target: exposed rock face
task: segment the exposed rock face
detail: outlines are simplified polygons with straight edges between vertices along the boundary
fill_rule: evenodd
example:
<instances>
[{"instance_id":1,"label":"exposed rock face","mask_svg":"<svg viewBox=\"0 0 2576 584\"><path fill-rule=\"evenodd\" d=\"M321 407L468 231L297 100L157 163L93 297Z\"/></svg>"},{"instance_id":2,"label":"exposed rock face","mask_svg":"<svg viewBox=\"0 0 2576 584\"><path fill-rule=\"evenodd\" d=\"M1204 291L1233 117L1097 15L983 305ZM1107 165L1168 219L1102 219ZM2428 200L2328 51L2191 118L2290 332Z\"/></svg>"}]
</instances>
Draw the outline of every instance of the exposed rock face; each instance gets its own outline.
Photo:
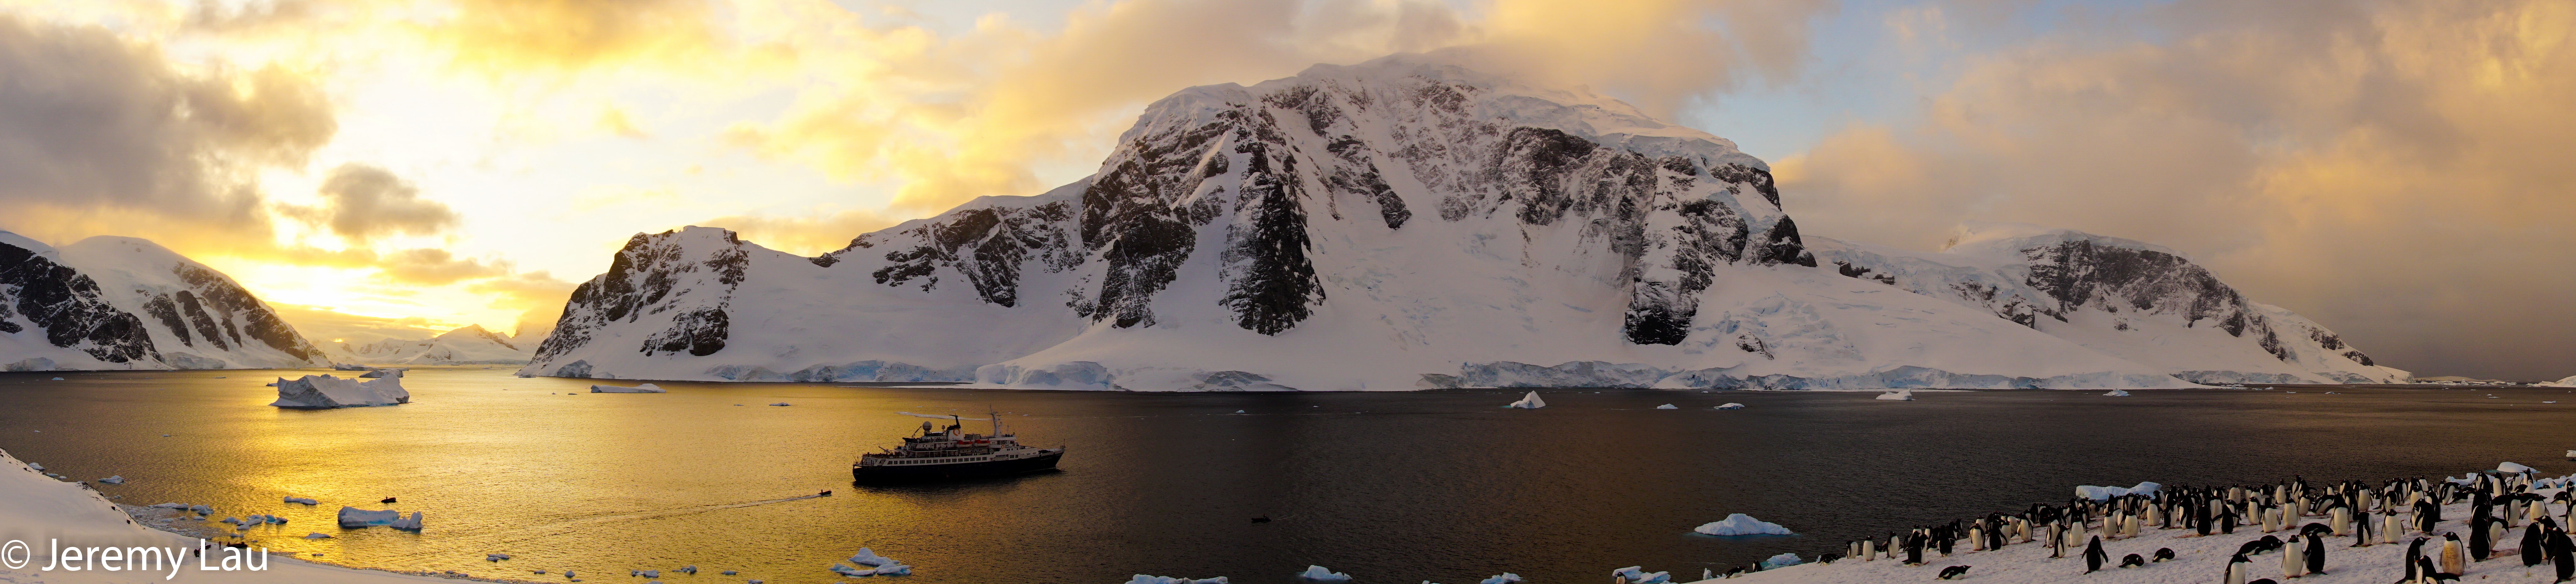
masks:
<instances>
[{"instance_id":1,"label":"exposed rock face","mask_svg":"<svg viewBox=\"0 0 2576 584\"><path fill-rule=\"evenodd\" d=\"M604 274L581 286L527 374L661 379L974 381L1012 386L1117 389L1400 389L1511 378L1493 371L1560 371L1540 377L1704 387L1833 387L1957 382L2003 387L2182 385L2169 374L2226 367L2149 366L2103 354L2034 324L2115 297L2158 292L2154 305L2253 336L2284 317L2235 297L2198 268L2122 248L2050 248L2013 274L1938 264L1896 266L1858 251L1821 259L1785 212L1767 165L1721 138L1651 120L1626 104L1579 89L1536 88L1408 55L1352 66L1318 66L1292 79L1189 88L1150 105L1091 176L1035 197L982 197L943 214L856 237L848 247L813 259L778 253L704 227L633 237ZM1883 294L1889 284L1932 287L1904 299Z\"/></svg>"},{"instance_id":2,"label":"exposed rock face","mask_svg":"<svg viewBox=\"0 0 2576 584\"><path fill-rule=\"evenodd\" d=\"M323 354L261 301L225 275L143 239L97 236L59 249L0 232L0 333L14 336L41 331L41 343L0 343L0 357L22 354L50 359L52 366L66 369L303 367L323 364ZM78 356L54 356L52 349L77 351Z\"/></svg>"}]
</instances>

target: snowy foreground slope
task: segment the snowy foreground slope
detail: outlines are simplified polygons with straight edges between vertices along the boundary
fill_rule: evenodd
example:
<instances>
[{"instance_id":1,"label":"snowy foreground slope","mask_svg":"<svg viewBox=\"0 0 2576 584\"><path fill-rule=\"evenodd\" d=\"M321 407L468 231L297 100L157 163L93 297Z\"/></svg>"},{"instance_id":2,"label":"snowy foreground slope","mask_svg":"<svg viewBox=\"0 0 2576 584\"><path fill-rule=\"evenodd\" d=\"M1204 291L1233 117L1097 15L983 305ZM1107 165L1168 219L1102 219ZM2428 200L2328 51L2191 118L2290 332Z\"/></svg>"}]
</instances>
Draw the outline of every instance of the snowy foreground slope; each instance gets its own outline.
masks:
<instances>
[{"instance_id":1,"label":"snowy foreground slope","mask_svg":"<svg viewBox=\"0 0 2576 584\"><path fill-rule=\"evenodd\" d=\"M389 339L363 344L335 343L326 349L332 361L340 363L384 365L430 365L527 364L533 354L534 346L476 325L468 325L430 338L417 340Z\"/></svg>"},{"instance_id":2,"label":"snowy foreground slope","mask_svg":"<svg viewBox=\"0 0 2576 584\"><path fill-rule=\"evenodd\" d=\"M175 548L183 556L198 547L200 540L133 524L126 513L94 491L77 484L49 479L6 453L0 451L0 539L29 542L33 550L16 550L19 559L32 559L32 563L15 570L0 567L0 582L61 584L154 583L168 582L357 584L451 582L455 580L342 568L300 561L282 553L268 555L265 571L200 570L197 557L190 557L175 576L163 563L156 571L130 567L139 564L119 563L117 571L40 569L55 563L50 542L58 540L65 545ZM210 564L219 566L225 548L212 544Z\"/></svg>"},{"instance_id":3,"label":"snowy foreground slope","mask_svg":"<svg viewBox=\"0 0 2576 584\"><path fill-rule=\"evenodd\" d=\"M2062 260L1941 264L2003 281L2067 319L2065 328L2014 316L2016 310L1864 277L1819 260L1818 249L1866 264L1858 245L1809 242L1782 208L1766 164L1719 137L1659 122L1590 90L1534 87L1407 54L1351 66L1319 65L1294 78L1189 88L1150 105L1093 176L1033 197L990 197L854 239L849 247L813 259L766 249L721 229L695 228L632 237L603 274L582 285L525 373L552 376L706 380L963 381L1022 388L1170 390L1395 390L1458 386L1603 386L1809 389L1911 387L2181 387L2193 379L2341 379L2334 372L2405 375L2308 359L2314 351L2266 352L2261 338L2312 322L2244 301L2230 313L2150 311L2153 337L2133 343L2093 329L2093 308L2139 291L2215 286L2197 267L2139 273L2112 286L2048 297L2050 273L2103 270L2093 255ZM1917 272L1961 279L1926 262Z\"/></svg>"},{"instance_id":4,"label":"snowy foreground slope","mask_svg":"<svg viewBox=\"0 0 2576 584\"><path fill-rule=\"evenodd\" d=\"M123 237L93 237L59 249L8 232L0 232L0 368L11 370L188 369L308 367L328 364L323 352L306 340L265 304L227 276L149 241Z\"/></svg>"}]
</instances>

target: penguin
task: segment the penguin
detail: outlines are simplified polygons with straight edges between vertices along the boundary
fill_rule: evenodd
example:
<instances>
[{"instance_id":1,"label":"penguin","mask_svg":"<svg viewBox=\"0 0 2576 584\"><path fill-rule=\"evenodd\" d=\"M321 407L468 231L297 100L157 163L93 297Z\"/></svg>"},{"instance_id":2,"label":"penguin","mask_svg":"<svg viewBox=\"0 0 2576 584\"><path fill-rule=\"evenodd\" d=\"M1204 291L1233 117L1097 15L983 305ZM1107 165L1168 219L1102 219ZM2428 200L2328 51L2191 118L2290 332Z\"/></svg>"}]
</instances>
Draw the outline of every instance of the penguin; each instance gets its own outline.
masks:
<instances>
[{"instance_id":1,"label":"penguin","mask_svg":"<svg viewBox=\"0 0 2576 584\"><path fill-rule=\"evenodd\" d=\"M2250 569L2250 562L2241 554L2232 557L2225 569L2222 584L2246 584Z\"/></svg>"},{"instance_id":2,"label":"penguin","mask_svg":"<svg viewBox=\"0 0 2576 584\"><path fill-rule=\"evenodd\" d=\"M2526 568L2538 565L2546 560L2545 542L2547 541L2543 525L2536 522L2526 527L2520 541L2520 559Z\"/></svg>"},{"instance_id":3,"label":"penguin","mask_svg":"<svg viewBox=\"0 0 2576 584\"><path fill-rule=\"evenodd\" d=\"M1963 575L1972 567L1965 565L1952 565L1942 569L1935 578L1941 580L1951 580Z\"/></svg>"},{"instance_id":4,"label":"penguin","mask_svg":"<svg viewBox=\"0 0 2576 584\"><path fill-rule=\"evenodd\" d=\"M1985 533L1988 531L1983 528L1982 521L1978 524L1974 524L1968 527L1967 532L1968 538L1971 542L1969 551L1974 552L1983 551L1987 551Z\"/></svg>"},{"instance_id":5,"label":"penguin","mask_svg":"<svg viewBox=\"0 0 2576 584\"><path fill-rule=\"evenodd\" d=\"M2311 574L2325 574L2325 546L2321 535L2315 534L2305 535L2306 543L2304 553L2306 566L2304 571Z\"/></svg>"},{"instance_id":6,"label":"penguin","mask_svg":"<svg viewBox=\"0 0 2576 584\"><path fill-rule=\"evenodd\" d=\"M1844 558L1844 556L1831 553L1826 553L1819 557L1818 563L1826 564L1830 564L1836 561Z\"/></svg>"},{"instance_id":7,"label":"penguin","mask_svg":"<svg viewBox=\"0 0 2576 584\"><path fill-rule=\"evenodd\" d=\"M2145 565L2146 559L2137 554L2127 554L2121 561L2117 567L2124 568L2139 567Z\"/></svg>"},{"instance_id":8,"label":"penguin","mask_svg":"<svg viewBox=\"0 0 2576 584\"><path fill-rule=\"evenodd\" d=\"M1858 544L1861 551L1859 555L1864 561L1874 561L1877 557L1876 543L1875 540L1863 540Z\"/></svg>"},{"instance_id":9,"label":"penguin","mask_svg":"<svg viewBox=\"0 0 2576 584\"><path fill-rule=\"evenodd\" d=\"M2370 547L2371 543L2371 534L2372 522L2369 511L2365 509L2357 513L2356 520L2352 524L2352 534L2354 541L2351 547Z\"/></svg>"},{"instance_id":10,"label":"penguin","mask_svg":"<svg viewBox=\"0 0 2576 584\"><path fill-rule=\"evenodd\" d=\"M2061 526L2055 523L2044 526L2043 531L2047 540L2046 544L2050 550L2050 559L2064 558L2065 551L2064 538L2058 535Z\"/></svg>"},{"instance_id":11,"label":"penguin","mask_svg":"<svg viewBox=\"0 0 2576 584\"><path fill-rule=\"evenodd\" d=\"M2566 582L2576 577L2576 541L2572 541L2565 531L2552 530L2547 534L2544 546L2547 550L2549 559L2553 565L2556 577L2555 582Z\"/></svg>"},{"instance_id":12,"label":"penguin","mask_svg":"<svg viewBox=\"0 0 2576 584\"><path fill-rule=\"evenodd\" d=\"M2328 511L2329 523L2332 529L2332 534L2336 536L2345 536L2351 534L2353 514L2349 507L2339 505Z\"/></svg>"},{"instance_id":13,"label":"penguin","mask_svg":"<svg viewBox=\"0 0 2576 584\"><path fill-rule=\"evenodd\" d=\"M2490 531L2488 527L2492 519L2483 515L2471 516L2469 528L2470 534L2467 546L2467 557L2472 561L2483 561L2492 550L2492 541L2489 536Z\"/></svg>"},{"instance_id":14,"label":"penguin","mask_svg":"<svg viewBox=\"0 0 2576 584\"><path fill-rule=\"evenodd\" d=\"M1925 543L1923 535L1917 534L1906 538L1904 545L1905 551L1905 564L1916 566L1924 565L1923 555L1925 551Z\"/></svg>"},{"instance_id":15,"label":"penguin","mask_svg":"<svg viewBox=\"0 0 2576 584\"><path fill-rule=\"evenodd\" d=\"M2416 571L2420 573L2423 581L2428 582L2457 581L2461 578L2457 573L2439 571L2430 559L2418 557L2416 561L2417 565Z\"/></svg>"},{"instance_id":16,"label":"penguin","mask_svg":"<svg viewBox=\"0 0 2576 584\"><path fill-rule=\"evenodd\" d=\"M2484 561L2491 558L2496 551L2495 546L2505 538L2508 528L2512 527L2509 521L2488 521L2486 539L2488 543L2487 553L2478 556L2475 561Z\"/></svg>"},{"instance_id":17,"label":"penguin","mask_svg":"<svg viewBox=\"0 0 2576 584\"><path fill-rule=\"evenodd\" d=\"M2192 523L2199 536L2207 536L2211 534L2212 528L2212 509L2217 503L2213 501L2206 504L2199 504L2193 505Z\"/></svg>"},{"instance_id":18,"label":"penguin","mask_svg":"<svg viewBox=\"0 0 2576 584\"><path fill-rule=\"evenodd\" d=\"M2305 566L2303 545L2294 538L2286 543L2280 557L2280 565L2281 575L2285 578L2296 578L2302 575Z\"/></svg>"},{"instance_id":19,"label":"penguin","mask_svg":"<svg viewBox=\"0 0 2576 584\"><path fill-rule=\"evenodd\" d=\"M2422 569L2422 558L2421 554L2426 538L2418 537L2412 542L2403 558L2404 575L2399 582L2404 583L2413 583L2420 582L2425 576L2426 570Z\"/></svg>"},{"instance_id":20,"label":"penguin","mask_svg":"<svg viewBox=\"0 0 2576 584\"><path fill-rule=\"evenodd\" d=\"M1862 557L1861 548L1861 541L1855 540L1848 543L1845 551L1843 555L1850 557Z\"/></svg>"},{"instance_id":21,"label":"penguin","mask_svg":"<svg viewBox=\"0 0 2576 584\"><path fill-rule=\"evenodd\" d=\"M1955 542L1958 538L1954 529L1944 527L1936 537L1938 550L1941 556L1948 557L1952 555L1955 547Z\"/></svg>"},{"instance_id":22,"label":"penguin","mask_svg":"<svg viewBox=\"0 0 2576 584\"><path fill-rule=\"evenodd\" d=\"M2176 559L2176 555L2174 551L2169 548L2160 548L2154 553L2152 561L2159 562Z\"/></svg>"},{"instance_id":23,"label":"penguin","mask_svg":"<svg viewBox=\"0 0 2576 584\"><path fill-rule=\"evenodd\" d=\"M2109 558L2108 553L2102 548L2101 537L2097 535L2092 537L2085 552L2085 558L2087 566L2086 574L2099 571Z\"/></svg>"},{"instance_id":24,"label":"penguin","mask_svg":"<svg viewBox=\"0 0 2576 584\"><path fill-rule=\"evenodd\" d=\"M2446 532L2443 535L2444 540L2438 553L2440 571L2456 575L2465 573L2467 566L2467 551L2462 543L2454 533Z\"/></svg>"},{"instance_id":25,"label":"penguin","mask_svg":"<svg viewBox=\"0 0 2576 584\"><path fill-rule=\"evenodd\" d=\"M2224 511L2219 517L2221 534L2232 534L2238 524L2238 513L2232 508Z\"/></svg>"},{"instance_id":26,"label":"penguin","mask_svg":"<svg viewBox=\"0 0 2576 584\"><path fill-rule=\"evenodd\" d=\"M2391 544L2396 544L2405 531L2401 516L2392 511L2384 515L2382 521L2382 530L2380 535L2382 543Z\"/></svg>"}]
</instances>

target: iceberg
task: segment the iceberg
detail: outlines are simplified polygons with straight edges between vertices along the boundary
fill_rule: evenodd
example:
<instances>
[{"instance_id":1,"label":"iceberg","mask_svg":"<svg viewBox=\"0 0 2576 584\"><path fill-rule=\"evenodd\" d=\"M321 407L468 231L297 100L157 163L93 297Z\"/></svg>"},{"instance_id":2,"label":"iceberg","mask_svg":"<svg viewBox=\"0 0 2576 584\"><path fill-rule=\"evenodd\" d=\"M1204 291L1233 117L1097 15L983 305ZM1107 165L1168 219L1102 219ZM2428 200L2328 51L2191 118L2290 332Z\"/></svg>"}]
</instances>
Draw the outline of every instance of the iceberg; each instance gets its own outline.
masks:
<instances>
[{"instance_id":1,"label":"iceberg","mask_svg":"<svg viewBox=\"0 0 2576 584\"><path fill-rule=\"evenodd\" d=\"M2157 492L2161 489L2161 485L2154 482L2141 482L2135 486L2127 488L2091 486L2076 486L2076 493L2078 497L2093 500L2105 500L2111 498L2129 495L2150 495Z\"/></svg>"},{"instance_id":2,"label":"iceberg","mask_svg":"<svg viewBox=\"0 0 2576 584\"><path fill-rule=\"evenodd\" d=\"M1319 565L1311 565L1306 570L1296 575L1303 580L1313 582L1348 582L1352 580L1351 576L1345 573L1334 572Z\"/></svg>"},{"instance_id":3,"label":"iceberg","mask_svg":"<svg viewBox=\"0 0 2576 584\"><path fill-rule=\"evenodd\" d=\"M1219 577L1199 579L1154 576L1135 574L1127 584L1229 584L1227 577Z\"/></svg>"},{"instance_id":4,"label":"iceberg","mask_svg":"<svg viewBox=\"0 0 2576 584\"><path fill-rule=\"evenodd\" d=\"M318 505L318 500L309 498L304 498L288 496L283 498L283 503L288 503L308 505Z\"/></svg>"},{"instance_id":5,"label":"iceberg","mask_svg":"<svg viewBox=\"0 0 2576 584\"><path fill-rule=\"evenodd\" d=\"M2128 392L2120 389L2114 389L2102 395L2116 397L2123 397L2132 395Z\"/></svg>"},{"instance_id":6,"label":"iceberg","mask_svg":"<svg viewBox=\"0 0 2576 584\"><path fill-rule=\"evenodd\" d=\"M1518 409L1536 409L1546 407L1546 404L1535 391L1527 392L1525 397L1518 401L1513 402L1504 407Z\"/></svg>"},{"instance_id":7,"label":"iceberg","mask_svg":"<svg viewBox=\"0 0 2576 584\"><path fill-rule=\"evenodd\" d=\"M590 393L666 393L666 390L650 383L645 383L637 386L590 385Z\"/></svg>"},{"instance_id":8,"label":"iceberg","mask_svg":"<svg viewBox=\"0 0 2576 584\"><path fill-rule=\"evenodd\" d=\"M1479 584L1515 584L1523 581L1523 578L1513 573L1506 572L1506 573L1490 577L1479 581Z\"/></svg>"},{"instance_id":9,"label":"iceberg","mask_svg":"<svg viewBox=\"0 0 2576 584\"><path fill-rule=\"evenodd\" d=\"M277 407L316 409L350 407L386 406L407 403L410 397L407 391L401 387L399 375L366 381L322 375L318 376L308 375L296 380L280 379L275 383L280 397L270 405Z\"/></svg>"},{"instance_id":10,"label":"iceberg","mask_svg":"<svg viewBox=\"0 0 2576 584\"><path fill-rule=\"evenodd\" d=\"M99 480L99 482L112 485L124 483L126 479L120 476L113 476Z\"/></svg>"},{"instance_id":11,"label":"iceberg","mask_svg":"<svg viewBox=\"0 0 2576 584\"><path fill-rule=\"evenodd\" d=\"M1747 408L1745 404L1730 402L1716 407L1713 409L1724 410L1734 410Z\"/></svg>"},{"instance_id":12,"label":"iceberg","mask_svg":"<svg viewBox=\"0 0 2576 584\"><path fill-rule=\"evenodd\" d=\"M1800 557L1793 553L1782 553L1759 562L1762 569L1767 570L1805 563Z\"/></svg>"},{"instance_id":13,"label":"iceberg","mask_svg":"<svg viewBox=\"0 0 2576 584\"><path fill-rule=\"evenodd\" d=\"M1674 409L1680 409L1674 404L1667 403L1657 406L1653 409L1669 410Z\"/></svg>"},{"instance_id":14,"label":"iceberg","mask_svg":"<svg viewBox=\"0 0 2576 584\"><path fill-rule=\"evenodd\" d=\"M397 529L415 531L422 529L424 514L416 511L406 518L397 510L364 510L353 507L344 506L338 513L337 521L340 526L346 528L360 528L374 526L387 526Z\"/></svg>"},{"instance_id":15,"label":"iceberg","mask_svg":"<svg viewBox=\"0 0 2576 584\"><path fill-rule=\"evenodd\" d=\"M2501 473L2514 474L2522 474L2536 472L2531 467L2511 462L2503 462L2497 466L2496 471Z\"/></svg>"},{"instance_id":16,"label":"iceberg","mask_svg":"<svg viewBox=\"0 0 2576 584\"><path fill-rule=\"evenodd\" d=\"M1792 535L1793 531L1774 523L1764 522L1745 514L1735 513L1720 521L1703 524L1693 530L1698 533L1715 536L1761 535Z\"/></svg>"},{"instance_id":17,"label":"iceberg","mask_svg":"<svg viewBox=\"0 0 2576 584\"><path fill-rule=\"evenodd\" d=\"M1883 393L1873 399L1883 400L1910 401L1914 399L1910 390L1896 390Z\"/></svg>"}]
</instances>

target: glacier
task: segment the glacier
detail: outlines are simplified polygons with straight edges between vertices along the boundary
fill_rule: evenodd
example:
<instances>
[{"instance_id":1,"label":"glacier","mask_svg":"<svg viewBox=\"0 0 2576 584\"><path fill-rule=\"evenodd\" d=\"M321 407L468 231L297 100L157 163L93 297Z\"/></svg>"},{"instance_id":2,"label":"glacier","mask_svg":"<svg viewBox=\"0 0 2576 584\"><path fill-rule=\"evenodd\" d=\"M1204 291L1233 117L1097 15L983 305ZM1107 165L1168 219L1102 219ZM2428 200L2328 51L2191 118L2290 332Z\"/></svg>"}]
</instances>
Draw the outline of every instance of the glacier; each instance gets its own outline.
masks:
<instances>
[{"instance_id":1,"label":"glacier","mask_svg":"<svg viewBox=\"0 0 2576 584\"><path fill-rule=\"evenodd\" d=\"M1407 390L1449 388L1594 387L1797 390L2178 388L2246 380L2361 383L2407 379L2303 316L2249 300L2177 251L2131 240L2026 226L1970 223L1940 252L1897 250L1803 234L1785 210L1768 165L1721 137L1655 120L1629 105L1582 88L1540 86L1447 64L1432 55L1397 55L1354 65L1318 65L1288 79L1187 88L1148 106L1093 174L1034 196L991 196L855 238L845 248L810 258L768 249L726 230L699 226L632 236L599 275L581 284L521 375L608 379L960 383L1024 389L1167 391Z\"/></svg>"}]
</instances>

